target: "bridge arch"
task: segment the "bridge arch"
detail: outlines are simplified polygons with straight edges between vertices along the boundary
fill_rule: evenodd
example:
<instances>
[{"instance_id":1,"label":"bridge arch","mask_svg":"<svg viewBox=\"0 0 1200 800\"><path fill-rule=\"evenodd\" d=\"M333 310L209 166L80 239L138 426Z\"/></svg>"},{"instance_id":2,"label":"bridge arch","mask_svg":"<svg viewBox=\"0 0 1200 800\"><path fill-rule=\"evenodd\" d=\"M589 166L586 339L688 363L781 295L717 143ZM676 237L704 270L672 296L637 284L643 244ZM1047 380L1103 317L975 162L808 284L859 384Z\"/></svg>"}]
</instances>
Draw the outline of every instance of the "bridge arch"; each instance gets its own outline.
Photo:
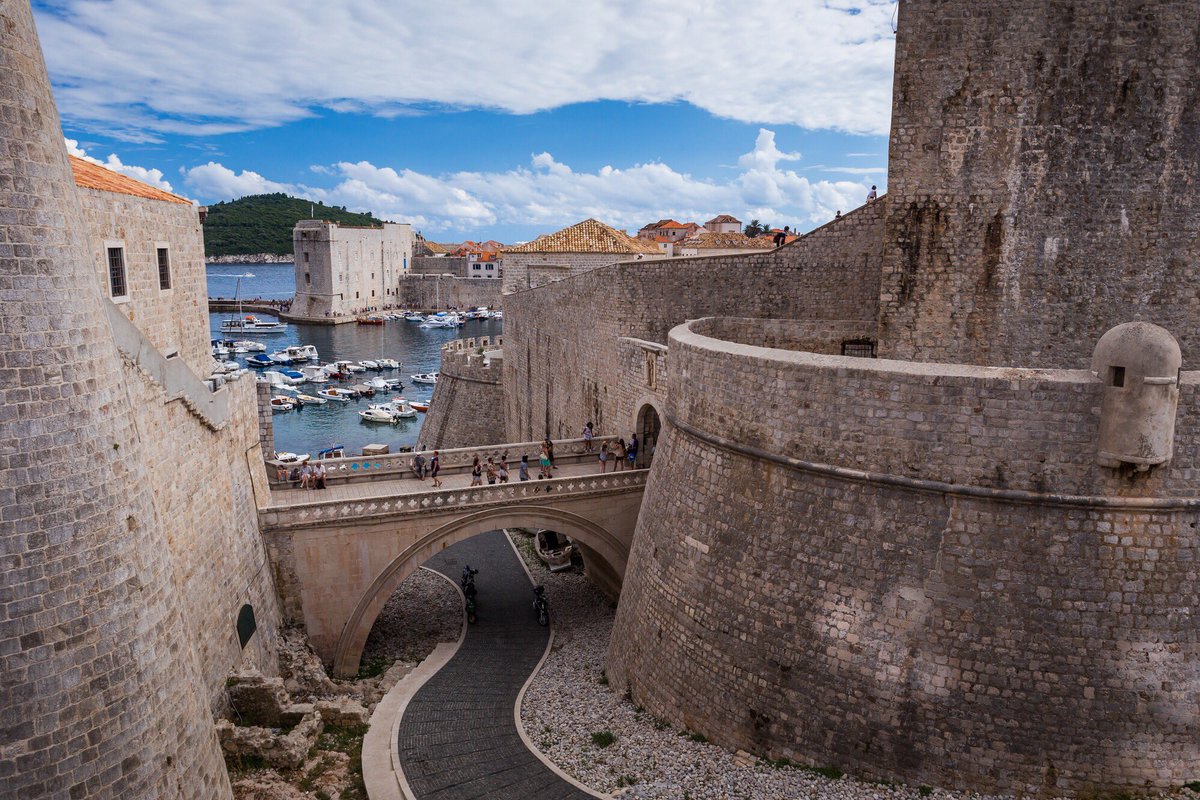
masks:
<instances>
[{"instance_id":1,"label":"bridge arch","mask_svg":"<svg viewBox=\"0 0 1200 800\"><path fill-rule=\"evenodd\" d=\"M398 554L376 577L359 598L340 634L333 656L333 673L339 677L351 677L357 674L362 652L371 629L380 611L399 585L423 563L444 548L484 532L509 527L543 527L561 531L575 540L584 556L590 574L605 590L615 594L619 589L628 558L628 547L620 538L599 524L572 512L552 507L530 504L483 510L451 521L428 532Z\"/></svg>"}]
</instances>

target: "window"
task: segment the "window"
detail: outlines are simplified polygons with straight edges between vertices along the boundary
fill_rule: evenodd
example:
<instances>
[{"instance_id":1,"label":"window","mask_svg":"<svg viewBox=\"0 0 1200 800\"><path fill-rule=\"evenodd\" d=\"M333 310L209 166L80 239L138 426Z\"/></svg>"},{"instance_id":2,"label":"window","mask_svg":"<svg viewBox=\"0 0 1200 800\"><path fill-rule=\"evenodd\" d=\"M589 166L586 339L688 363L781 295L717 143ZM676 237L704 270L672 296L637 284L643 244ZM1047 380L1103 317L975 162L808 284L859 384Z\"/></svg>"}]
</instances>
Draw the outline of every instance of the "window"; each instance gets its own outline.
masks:
<instances>
[{"instance_id":1,"label":"window","mask_svg":"<svg viewBox=\"0 0 1200 800\"><path fill-rule=\"evenodd\" d=\"M311 275L309 272L305 272L305 279L306 285L311 285Z\"/></svg>"},{"instance_id":2,"label":"window","mask_svg":"<svg viewBox=\"0 0 1200 800\"><path fill-rule=\"evenodd\" d=\"M841 347L841 354L844 356L867 358L875 358L875 342L868 339L843 341Z\"/></svg>"},{"instance_id":3,"label":"window","mask_svg":"<svg viewBox=\"0 0 1200 800\"><path fill-rule=\"evenodd\" d=\"M303 259L305 263L309 263L310 257L310 253L308 252L304 252L304 259Z\"/></svg>"},{"instance_id":4,"label":"window","mask_svg":"<svg viewBox=\"0 0 1200 800\"><path fill-rule=\"evenodd\" d=\"M110 294L112 298L123 298L128 295L124 257L124 250L123 246L107 247L108 266L110 286Z\"/></svg>"},{"instance_id":5,"label":"window","mask_svg":"<svg viewBox=\"0 0 1200 800\"><path fill-rule=\"evenodd\" d=\"M1109 369L1109 383L1115 387L1124 387L1125 383L1125 367L1121 366L1111 366Z\"/></svg>"},{"instance_id":6,"label":"window","mask_svg":"<svg viewBox=\"0 0 1200 800\"><path fill-rule=\"evenodd\" d=\"M169 248L159 246L156 251L157 253L157 258L159 282L161 290L171 290L170 255Z\"/></svg>"}]
</instances>

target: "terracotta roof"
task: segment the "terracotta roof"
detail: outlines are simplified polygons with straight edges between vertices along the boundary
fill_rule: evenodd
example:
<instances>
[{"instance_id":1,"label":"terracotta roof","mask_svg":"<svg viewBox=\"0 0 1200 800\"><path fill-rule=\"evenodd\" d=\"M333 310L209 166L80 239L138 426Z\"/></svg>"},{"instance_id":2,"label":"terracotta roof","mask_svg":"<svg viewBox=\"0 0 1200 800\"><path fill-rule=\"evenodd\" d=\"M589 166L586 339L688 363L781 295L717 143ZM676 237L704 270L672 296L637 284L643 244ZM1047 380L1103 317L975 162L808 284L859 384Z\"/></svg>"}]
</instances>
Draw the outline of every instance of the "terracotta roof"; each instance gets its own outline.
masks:
<instances>
[{"instance_id":1,"label":"terracotta roof","mask_svg":"<svg viewBox=\"0 0 1200 800\"><path fill-rule=\"evenodd\" d=\"M769 237L759 237L751 238L740 232L717 233L713 232L705 232L688 238L679 243L679 247L684 248L709 249L771 249L774 245Z\"/></svg>"},{"instance_id":2,"label":"terracotta roof","mask_svg":"<svg viewBox=\"0 0 1200 800\"><path fill-rule=\"evenodd\" d=\"M710 220L704 224L731 223L736 223L740 224L740 221L731 215L726 214L722 214Z\"/></svg>"},{"instance_id":3,"label":"terracotta roof","mask_svg":"<svg viewBox=\"0 0 1200 800\"><path fill-rule=\"evenodd\" d=\"M659 247L643 240L639 240L594 219L588 219L551 234L541 236L530 242L516 247L506 248L505 253L534 253L538 252L567 253L659 254Z\"/></svg>"},{"instance_id":4,"label":"terracotta roof","mask_svg":"<svg viewBox=\"0 0 1200 800\"><path fill-rule=\"evenodd\" d=\"M79 187L129 195L156 200L191 205L191 201L187 199L136 180L75 156L69 155L75 182Z\"/></svg>"},{"instance_id":5,"label":"terracotta roof","mask_svg":"<svg viewBox=\"0 0 1200 800\"><path fill-rule=\"evenodd\" d=\"M652 230L660 228L670 223L674 223L675 221L671 219L661 219L655 222L646 225L640 230Z\"/></svg>"},{"instance_id":6,"label":"terracotta roof","mask_svg":"<svg viewBox=\"0 0 1200 800\"><path fill-rule=\"evenodd\" d=\"M672 220L668 220L668 221L656 227L662 228L685 229L693 225L692 223L682 223Z\"/></svg>"}]
</instances>

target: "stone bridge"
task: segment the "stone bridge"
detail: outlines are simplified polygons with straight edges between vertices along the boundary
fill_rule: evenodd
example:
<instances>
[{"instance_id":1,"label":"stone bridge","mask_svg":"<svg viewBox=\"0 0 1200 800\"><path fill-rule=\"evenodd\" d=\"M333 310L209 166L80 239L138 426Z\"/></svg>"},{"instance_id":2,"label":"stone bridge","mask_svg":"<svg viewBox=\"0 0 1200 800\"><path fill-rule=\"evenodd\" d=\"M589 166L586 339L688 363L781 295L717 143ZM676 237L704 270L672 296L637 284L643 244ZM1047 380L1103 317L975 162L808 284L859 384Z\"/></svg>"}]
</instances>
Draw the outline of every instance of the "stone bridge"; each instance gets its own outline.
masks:
<instances>
[{"instance_id":1,"label":"stone bridge","mask_svg":"<svg viewBox=\"0 0 1200 800\"><path fill-rule=\"evenodd\" d=\"M457 542L486 531L510 527L549 528L569 535L581 550L589 577L614 598L620 591L648 470L631 469L600 474L595 454L582 452L581 442L555 442L558 468L551 479L536 479L538 443L530 442L441 451L444 487L434 490L429 480L419 481L408 467L413 454L325 461L331 476L329 489L317 491L298 489L279 479L273 483L268 504L260 508L260 520L288 621L304 625L317 652L341 677L356 675L364 643L379 612L399 584L432 555ZM530 454L532 480L520 482L514 462L510 483L469 487L471 456L503 452L518 463L522 454Z\"/></svg>"}]
</instances>

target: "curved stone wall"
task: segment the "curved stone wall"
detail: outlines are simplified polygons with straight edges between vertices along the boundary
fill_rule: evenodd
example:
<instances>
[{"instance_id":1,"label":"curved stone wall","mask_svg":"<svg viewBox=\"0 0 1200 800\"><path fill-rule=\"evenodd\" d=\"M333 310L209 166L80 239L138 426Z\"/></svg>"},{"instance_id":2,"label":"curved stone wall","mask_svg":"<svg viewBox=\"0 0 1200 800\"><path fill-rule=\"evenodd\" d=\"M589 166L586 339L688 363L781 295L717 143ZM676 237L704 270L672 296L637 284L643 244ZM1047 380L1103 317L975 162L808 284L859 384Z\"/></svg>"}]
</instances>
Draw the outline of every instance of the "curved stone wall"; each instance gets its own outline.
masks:
<instances>
[{"instance_id":1,"label":"curved stone wall","mask_svg":"<svg viewBox=\"0 0 1200 800\"><path fill-rule=\"evenodd\" d=\"M995 369L844 358L753 346L752 341L788 342L786 321L702 320L671 331L667 418L644 499L609 653L608 678L648 710L728 746L818 764L835 764L864 776L963 788L1083 793L1177 786L1190 777L1200 746L1192 708L1200 694L1200 635L1190 621L1197 606L1196 535L1200 501L1186 493L1196 457L1197 375L1184 373L1174 462L1141 478L1093 466L1099 383L1086 372Z\"/></svg>"},{"instance_id":2,"label":"curved stone wall","mask_svg":"<svg viewBox=\"0 0 1200 800\"><path fill-rule=\"evenodd\" d=\"M219 798L231 794L197 662L173 586L171 552L154 506L141 436L123 384L126 378L101 301L81 211L28 2L0 3L0 176L4 244L0 267L5 293L0 309L0 327L4 332L0 437L4 444L0 475L0 563L4 608L0 618L1 796L17 797Z\"/></svg>"},{"instance_id":3,"label":"curved stone wall","mask_svg":"<svg viewBox=\"0 0 1200 800\"><path fill-rule=\"evenodd\" d=\"M456 448L507 442L504 426L504 397L501 381L503 366L503 337L481 337L455 340L442 346L440 373L421 432L420 444L426 450Z\"/></svg>"}]
</instances>

